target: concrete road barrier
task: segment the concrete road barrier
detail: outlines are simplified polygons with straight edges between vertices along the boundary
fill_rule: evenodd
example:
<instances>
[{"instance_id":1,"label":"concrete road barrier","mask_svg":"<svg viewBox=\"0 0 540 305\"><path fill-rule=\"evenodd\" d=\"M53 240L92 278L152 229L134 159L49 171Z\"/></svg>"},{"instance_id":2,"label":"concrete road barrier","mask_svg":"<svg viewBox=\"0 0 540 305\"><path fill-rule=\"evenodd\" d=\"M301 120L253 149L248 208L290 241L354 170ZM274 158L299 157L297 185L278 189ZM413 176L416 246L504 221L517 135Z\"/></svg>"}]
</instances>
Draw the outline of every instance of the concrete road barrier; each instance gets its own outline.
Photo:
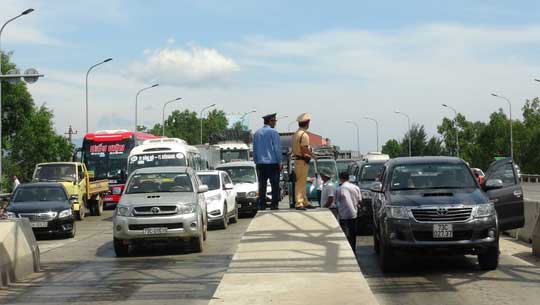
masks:
<instances>
[{"instance_id":1,"label":"concrete road barrier","mask_svg":"<svg viewBox=\"0 0 540 305\"><path fill-rule=\"evenodd\" d=\"M287 305L370 304L378 304L359 267L356 258L336 220L329 210L318 209L313 211L302 212L293 210L259 212L245 233L234 256L229 269L224 276L210 304L214 305L223 304L246 305L273 304Z\"/></svg>"},{"instance_id":2,"label":"concrete road barrier","mask_svg":"<svg viewBox=\"0 0 540 305\"><path fill-rule=\"evenodd\" d=\"M533 233L537 224L540 214L540 202L536 201L529 200L525 200L524 204L525 220L525 224L523 228L514 230L511 230L507 232L511 237L517 238L523 241L528 243L532 243Z\"/></svg>"},{"instance_id":3,"label":"concrete road barrier","mask_svg":"<svg viewBox=\"0 0 540 305\"><path fill-rule=\"evenodd\" d=\"M40 270L40 258L39 249L28 219L18 219L14 220L0 220L0 287L8 285Z\"/></svg>"}]
</instances>

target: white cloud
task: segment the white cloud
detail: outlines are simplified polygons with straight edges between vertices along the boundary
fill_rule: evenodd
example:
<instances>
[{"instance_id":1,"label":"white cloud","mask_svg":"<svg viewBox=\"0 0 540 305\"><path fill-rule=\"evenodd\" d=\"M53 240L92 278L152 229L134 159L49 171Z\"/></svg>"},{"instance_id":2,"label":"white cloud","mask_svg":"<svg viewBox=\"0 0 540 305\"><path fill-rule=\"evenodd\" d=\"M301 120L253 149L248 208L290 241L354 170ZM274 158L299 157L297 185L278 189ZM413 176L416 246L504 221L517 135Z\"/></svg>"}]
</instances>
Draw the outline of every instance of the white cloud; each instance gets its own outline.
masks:
<instances>
[{"instance_id":1,"label":"white cloud","mask_svg":"<svg viewBox=\"0 0 540 305\"><path fill-rule=\"evenodd\" d=\"M239 67L233 59L228 58L221 54L216 50L193 45L190 49L185 49L168 47L161 49L145 51L146 58L144 62L134 62L130 68L132 75L141 80L146 80L155 79L161 84L165 84L174 86L201 87L220 85L228 81L229 77L235 72L239 71Z\"/></svg>"}]
</instances>

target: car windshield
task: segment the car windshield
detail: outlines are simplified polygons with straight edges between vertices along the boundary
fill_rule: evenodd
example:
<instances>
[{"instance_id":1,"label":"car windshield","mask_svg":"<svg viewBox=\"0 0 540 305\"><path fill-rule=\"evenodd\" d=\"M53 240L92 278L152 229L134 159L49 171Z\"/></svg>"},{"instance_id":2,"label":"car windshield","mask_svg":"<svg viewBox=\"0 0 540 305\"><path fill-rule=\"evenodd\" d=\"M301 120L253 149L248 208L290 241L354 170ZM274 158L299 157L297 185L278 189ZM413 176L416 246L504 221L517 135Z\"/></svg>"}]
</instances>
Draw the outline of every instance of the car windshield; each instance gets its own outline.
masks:
<instances>
[{"instance_id":1,"label":"car windshield","mask_svg":"<svg viewBox=\"0 0 540 305\"><path fill-rule=\"evenodd\" d=\"M34 179L38 181L65 181L69 182L76 181L76 166L73 164L46 164L42 165L38 165L35 172Z\"/></svg>"},{"instance_id":2,"label":"car windshield","mask_svg":"<svg viewBox=\"0 0 540 305\"><path fill-rule=\"evenodd\" d=\"M319 173L324 169L328 170L331 174L331 179L333 180L337 180L338 175L337 171L336 162L332 160L319 160L321 161L317 161L317 172Z\"/></svg>"},{"instance_id":3,"label":"car windshield","mask_svg":"<svg viewBox=\"0 0 540 305\"><path fill-rule=\"evenodd\" d=\"M200 174L198 175L201 180L203 184L203 185L207 185L209 190L216 190L220 189L220 184L219 177L218 175L206 174Z\"/></svg>"},{"instance_id":4,"label":"car windshield","mask_svg":"<svg viewBox=\"0 0 540 305\"><path fill-rule=\"evenodd\" d=\"M360 175L360 180L361 182L365 182L376 181L380 173L380 172L384 165L383 163L378 163L380 164L365 164L362 168Z\"/></svg>"},{"instance_id":5,"label":"car windshield","mask_svg":"<svg viewBox=\"0 0 540 305\"><path fill-rule=\"evenodd\" d=\"M256 174L255 167L247 166L243 167L220 167L219 170L222 170L227 172L231 178L234 184L243 183L255 183L257 182L257 178Z\"/></svg>"},{"instance_id":6,"label":"car windshield","mask_svg":"<svg viewBox=\"0 0 540 305\"><path fill-rule=\"evenodd\" d=\"M476 187L476 183L469 169L463 164L435 163L431 164L413 164L399 165L394 167L392 175L391 186L391 190L434 189L457 188L472 188Z\"/></svg>"},{"instance_id":7,"label":"car windshield","mask_svg":"<svg viewBox=\"0 0 540 305\"><path fill-rule=\"evenodd\" d=\"M193 186L190 177L184 173L157 173L153 174L134 174L129 180L126 194L144 193L167 192L193 192Z\"/></svg>"},{"instance_id":8,"label":"car windshield","mask_svg":"<svg viewBox=\"0 0 540 305\"><path fill-rule=\"evenodd\" d=\"M67 196L63 189L59 187L25 187L23 188L18 188L14 196L13 201L14 203L27 202L54 201L67 201Z\"/></svg>"},{"instance_id":9,"label":"car windshield","mask_svg":"<svg viewBox=\"0 0 540 305\"><path fill-rule=\"evenodd\" d=\"M336 163L338 171L338 173L347 172L350 165L354 163L354 162L347 160L348 161L341 160L343 161L337 161Z\"/></svg>"}]
</instances>

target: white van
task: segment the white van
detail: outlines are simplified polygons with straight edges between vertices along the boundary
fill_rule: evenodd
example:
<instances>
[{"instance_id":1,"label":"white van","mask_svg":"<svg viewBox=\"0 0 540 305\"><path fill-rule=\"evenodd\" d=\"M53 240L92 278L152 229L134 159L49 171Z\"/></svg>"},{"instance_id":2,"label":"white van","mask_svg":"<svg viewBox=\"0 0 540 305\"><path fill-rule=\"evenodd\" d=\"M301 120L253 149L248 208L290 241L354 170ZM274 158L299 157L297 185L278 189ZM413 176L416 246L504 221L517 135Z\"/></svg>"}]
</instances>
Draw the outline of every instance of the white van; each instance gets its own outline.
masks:
<instances>
[{"instance_id":1,"label":"white van","mask_svg":"<svg viewBox=\"0 0 540 305\"><path fill-rule=\"evenodd\" d=\"M367 154L363 156L362 161L368 162L377 161L386 161L390 160L390 156L388 154L384 154L380 152L368 152Z\"/></svg>"},{"instance_id":2,"label":"white van","mask_svg":"<svg viewBox=\"0 0 540 305\"><path fill-rule=\"evenodd\" d=\"M128 158L128 174L139 168L171 166L186 166L198 170L205 169L204 162L201 158L199 151L196 147L188 145L184 140L176 138L162 138L158 139L153 139L144 141L143 144L132 149Z\"/></svg>"}]
</instances>

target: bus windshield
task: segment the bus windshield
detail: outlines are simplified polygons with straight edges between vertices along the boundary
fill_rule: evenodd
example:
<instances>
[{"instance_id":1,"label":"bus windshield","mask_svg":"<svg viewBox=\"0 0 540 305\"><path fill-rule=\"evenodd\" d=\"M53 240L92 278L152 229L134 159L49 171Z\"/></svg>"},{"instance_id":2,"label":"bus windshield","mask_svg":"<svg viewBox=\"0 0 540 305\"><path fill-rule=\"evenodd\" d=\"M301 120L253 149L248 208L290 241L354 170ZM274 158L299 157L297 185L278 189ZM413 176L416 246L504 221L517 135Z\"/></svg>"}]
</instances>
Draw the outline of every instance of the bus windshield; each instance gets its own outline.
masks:
<instances>
[{"instance_id":1,"label":"bus windshield","mask_svg":"<svg viewBox=\"0 0 540 305\"><path fill-rule=\"evenodd\" d=\"M185 155L182 153L167 152L169 153L150 153L146 154L134 155L129 158L128 172L131 173L137 169L150 167L167 166L187 166L187 161Z\"/></svg>"},{"instance_id":2,"label":"bus windshield","mask_svg":"<svg viewBox=\"0 0 540 305\"><path fill-rule=\"evenodd\" d=\"M104 142L98 143L91 141L84 141L83 146L83 158L91 177L96 180L101 179L108 179L112 183L124 183L126 178L127 160L129 153L135 145L133 139L128 139L117 142Z\"/></svg>"}]
</instances>

